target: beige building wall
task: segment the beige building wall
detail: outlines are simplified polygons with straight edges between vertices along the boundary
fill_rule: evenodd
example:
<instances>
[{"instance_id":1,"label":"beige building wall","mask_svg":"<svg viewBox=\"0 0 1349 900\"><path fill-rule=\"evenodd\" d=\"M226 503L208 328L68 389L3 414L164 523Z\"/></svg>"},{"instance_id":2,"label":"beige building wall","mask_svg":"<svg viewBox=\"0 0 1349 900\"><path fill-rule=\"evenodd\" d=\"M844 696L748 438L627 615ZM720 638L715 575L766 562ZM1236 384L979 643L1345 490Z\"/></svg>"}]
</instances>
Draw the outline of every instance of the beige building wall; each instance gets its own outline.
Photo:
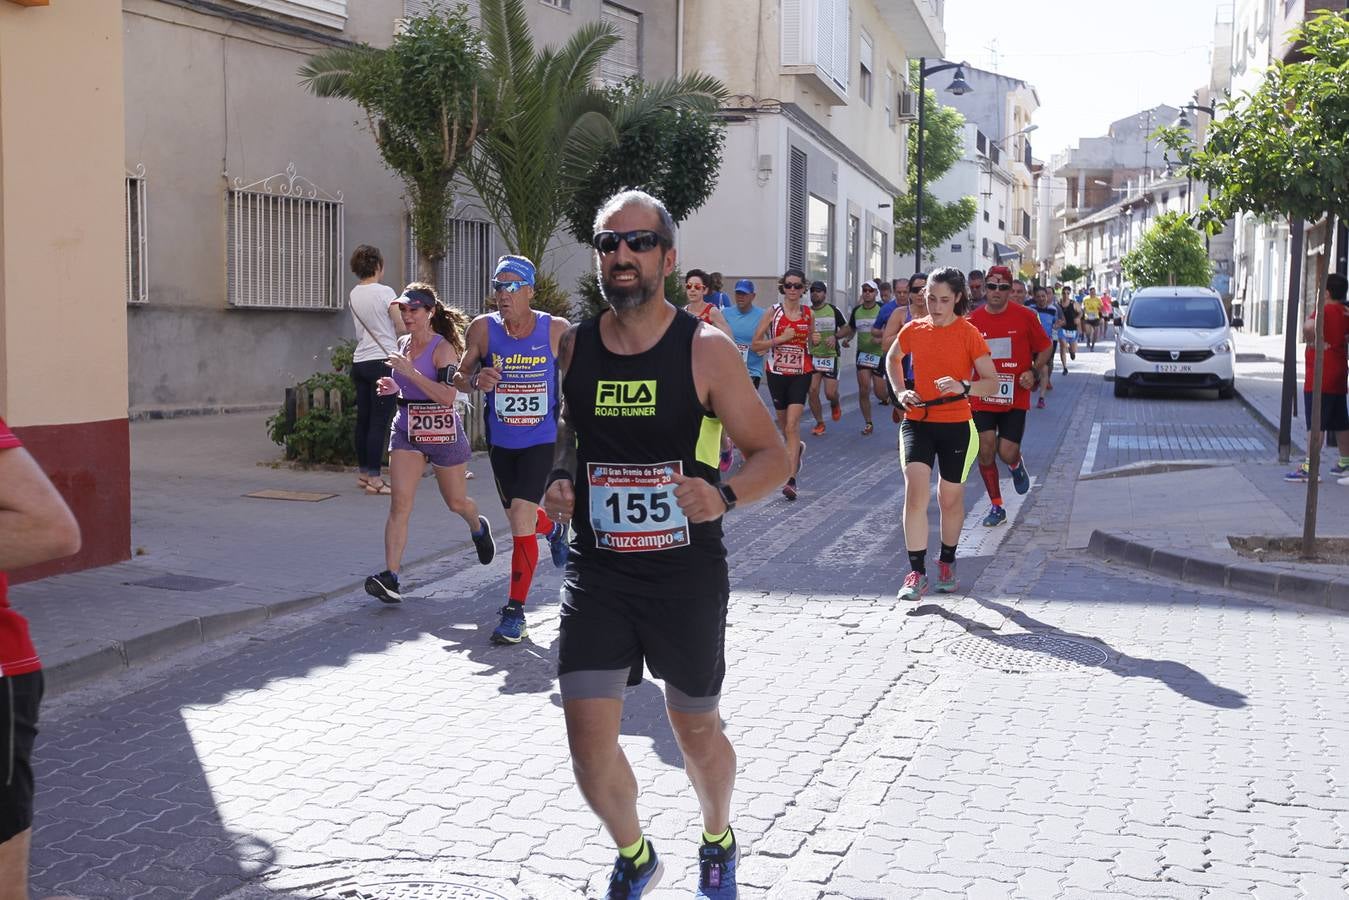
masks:
<instances>
[{"instance_id":1,"label":"beige building wall","mask_svg":"<svg viewBox=\"0 0 1349 900\"><path fill-rule=\"evenodd\" d=\"M10 575L18 580L127 559L130 547L129 439L127 423L127 341L124 279L122 41L120 8L114 3L61 2L28 8L0 1L0 411L75 511L85 537L80 554Z\"/></svg>"},{"instance_id":2,"label":"beige building wall","mask_svg":"<svg viewBox=\"0 0 1349 900\"><path fill-rule=\"evenodd\" d=\"M127 413L122 204L122 100L119 82L107 76L121 70L120 12L114 5L61 3L28 9L0 2L0 159L4 266L0 294L3 311L3 391L0 413L16 425L55 425L124 418Z\"/></svg>"}]
</instances>

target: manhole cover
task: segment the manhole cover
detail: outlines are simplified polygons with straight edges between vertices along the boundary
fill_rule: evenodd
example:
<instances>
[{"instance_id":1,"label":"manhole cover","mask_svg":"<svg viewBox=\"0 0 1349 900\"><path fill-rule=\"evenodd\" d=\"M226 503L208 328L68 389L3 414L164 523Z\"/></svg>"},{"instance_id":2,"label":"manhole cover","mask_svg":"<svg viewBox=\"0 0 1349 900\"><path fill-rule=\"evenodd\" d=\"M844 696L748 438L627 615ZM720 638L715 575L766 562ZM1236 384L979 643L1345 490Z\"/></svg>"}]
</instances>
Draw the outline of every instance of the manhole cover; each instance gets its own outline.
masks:
<instances>
[{"instance_id":1,"label":"manhole cover","mask_svg":"<svg viewBox=\"0 0 1349 900\"><path fill-rule=\"evenodd\" d=\"M1011 673L1069 672L1103 665L1108 659L1108 653L1097 645L1083 641L1036 633L983 637L968 637L953 642L945 648L948 655L981 667Z\"/></svg>"},{"instance_id":2,"label":"manhole cover","mask_svg":"<svg viewBox=\"0 0 1349 900\"><path fill-rule=\"evenodd\" d=\"M232 582L186 575L169 574L129 583L138 586L142 586L166 590L186 592L201 592L232 584Z\"/></svg>"},{"instance_id":3,"label":"manhole cover","mask_svg":"<svg viewBox=\"0 0 1349 900\"><path fill-rule=\"evenodd\" d=\"M330 900L510 900L504 895L461 883L420 879L421 880L390 881L343 889L329 895Z\"/></svg>"}]
</instances>

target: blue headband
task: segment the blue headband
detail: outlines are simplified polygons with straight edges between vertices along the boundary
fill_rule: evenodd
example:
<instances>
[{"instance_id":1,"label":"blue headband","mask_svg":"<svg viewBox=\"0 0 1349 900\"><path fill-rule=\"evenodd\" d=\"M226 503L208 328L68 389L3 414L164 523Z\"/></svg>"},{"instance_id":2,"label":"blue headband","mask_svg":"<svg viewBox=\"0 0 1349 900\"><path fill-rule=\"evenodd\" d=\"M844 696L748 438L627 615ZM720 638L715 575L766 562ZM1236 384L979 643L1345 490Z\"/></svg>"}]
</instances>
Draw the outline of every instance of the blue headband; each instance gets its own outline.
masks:
<instances>
[{"instance_id":1,"label":"blue headband","mask_svg":"<svg viewBox=\"0 0 1349 900\"><path fill-rule=\"evenodd\" d=\"M504 272L509 272L518 275L523 282L531 286L535 285L536 268L532 262L525 257L512 255L506 255L499 258L493 277L494 281Z\"/></svg>"}]
</instances>

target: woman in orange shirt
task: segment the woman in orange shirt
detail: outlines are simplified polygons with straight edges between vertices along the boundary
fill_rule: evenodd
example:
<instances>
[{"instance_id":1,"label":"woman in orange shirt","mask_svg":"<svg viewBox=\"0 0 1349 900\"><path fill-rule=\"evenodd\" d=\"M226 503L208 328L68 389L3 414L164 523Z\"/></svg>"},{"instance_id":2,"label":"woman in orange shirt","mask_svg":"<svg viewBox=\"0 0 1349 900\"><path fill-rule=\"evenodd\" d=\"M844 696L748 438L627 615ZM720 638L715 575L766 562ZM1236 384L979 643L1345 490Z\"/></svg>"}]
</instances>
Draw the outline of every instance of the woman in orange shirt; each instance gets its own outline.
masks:
<instances>
[{"instance_id":1,"label":"woman in orange shirt","mask_svg":"<svg viewBox=\"0 0 1349 900\"><path fill-rule=\"evenodd\" d=\"M997 389L996 371L984 338L964 316L969 306L965 278L958 268L948 267L931 272L927 288L928 315L906 323L886 357L886 371L892 384L903 384L902 356L911 354L915 387L897 395L905 414L900 436L901 463L905 482L904 533L910 568L897 599L919 601L928 585L925 563L929 535L928 517L931 477L934 466L939 470L940 541L941 549L936 590L945 594L956 590L955 552L964 517L963 483L977 456L978 437L973 424L968 396L984 397Z\"/></svg>"}]
</instances>

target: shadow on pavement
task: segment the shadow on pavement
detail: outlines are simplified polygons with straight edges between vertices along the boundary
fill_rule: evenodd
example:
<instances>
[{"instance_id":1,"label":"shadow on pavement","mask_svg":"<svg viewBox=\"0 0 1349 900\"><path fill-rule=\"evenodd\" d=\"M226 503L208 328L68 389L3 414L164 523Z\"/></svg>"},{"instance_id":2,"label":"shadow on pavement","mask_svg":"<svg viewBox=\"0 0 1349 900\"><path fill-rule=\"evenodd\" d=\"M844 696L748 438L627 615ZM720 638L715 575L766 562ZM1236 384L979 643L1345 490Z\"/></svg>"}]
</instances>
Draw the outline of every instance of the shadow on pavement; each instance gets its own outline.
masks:
<instances>
[{"instance_id":1,"label":"shadow on pavement","mask_svg":"<svg viewBox=\"0 0 1349 900\"><path fill-rule=\"evenodd\" d=\"M1144 677L1158 680L1177 693L1197 702L1224 709L1238 709L1246 706L1246 696L1240 692L1214 684L1203 675L1185 664L1171 660L1156 660L1135 657L1121 653L1097 637L1070 632L1044 623L1015 608L990 600L974 597L975 602L1004 616L1025 631L1096 644L1110 654L1107 662L1100 667L1122 678ZM936 615L961 626L969 635L993 640L994 630L987 625L935 604L925 604L908 611L909 616Z\"/></svg>"}]
</instances>

